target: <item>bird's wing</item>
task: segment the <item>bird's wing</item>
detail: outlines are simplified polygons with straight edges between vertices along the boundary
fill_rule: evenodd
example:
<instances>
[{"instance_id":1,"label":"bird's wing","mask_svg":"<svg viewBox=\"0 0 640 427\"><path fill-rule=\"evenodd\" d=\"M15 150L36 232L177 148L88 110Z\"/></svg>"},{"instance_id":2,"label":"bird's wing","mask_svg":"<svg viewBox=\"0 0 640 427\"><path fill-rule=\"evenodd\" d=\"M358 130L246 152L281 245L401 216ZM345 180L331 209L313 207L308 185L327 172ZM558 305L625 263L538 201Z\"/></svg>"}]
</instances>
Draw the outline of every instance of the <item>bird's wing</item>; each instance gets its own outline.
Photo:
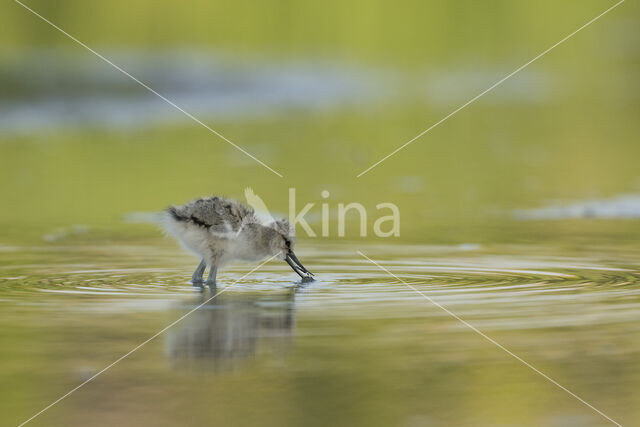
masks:
<instances>
[{"instance_id":1,"label":"bird's wing","mask_svg":"<svg viewBox=\"0 0 640 427\"><path fill-rule=\"evenodd\" d=\"M170 208L169 212L175 220L188 222L207 229L210 233L220 238L232 237L236 235L248 218L253 215L253 211L239 203L219 197L211 197L194 200L183 206L175 206Z\"/></svg>"},{"instance_id":2,"label":"bird's wing","mask_svg":"<svg viewBox=\"0 0 640 427\"><path fill-rule=\"evenodd\" d=\"M244 192L247 202L253 209L258 220L264 225L269 224L275 222L275 219L271 215L263 200L257 195L254 192L250 187L247 187Z\"/></svg>"}]
</instances>

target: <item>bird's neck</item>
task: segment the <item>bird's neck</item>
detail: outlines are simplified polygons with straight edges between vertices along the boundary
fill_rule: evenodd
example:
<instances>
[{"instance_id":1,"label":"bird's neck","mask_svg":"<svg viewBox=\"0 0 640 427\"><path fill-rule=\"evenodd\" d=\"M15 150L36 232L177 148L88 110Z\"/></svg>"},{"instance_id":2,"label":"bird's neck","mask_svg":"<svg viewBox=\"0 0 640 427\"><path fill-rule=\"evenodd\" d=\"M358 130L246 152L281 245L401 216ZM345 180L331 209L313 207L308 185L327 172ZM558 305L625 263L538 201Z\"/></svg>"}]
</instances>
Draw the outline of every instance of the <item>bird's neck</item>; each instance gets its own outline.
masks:
<instances>
[{"instance_id":1,"label":"bird's neck","mask_svg":"<svg viewBox=\"0 0 640 427\"><path fill-rule=\"evenodd\" d=\"M270 249L269 242L267 238L268 228L259 224L249 224L241 230L239 237L239 247L237 248L241 255L251 258L259 259L269 254Z\"/></svg>"}]
</instances>

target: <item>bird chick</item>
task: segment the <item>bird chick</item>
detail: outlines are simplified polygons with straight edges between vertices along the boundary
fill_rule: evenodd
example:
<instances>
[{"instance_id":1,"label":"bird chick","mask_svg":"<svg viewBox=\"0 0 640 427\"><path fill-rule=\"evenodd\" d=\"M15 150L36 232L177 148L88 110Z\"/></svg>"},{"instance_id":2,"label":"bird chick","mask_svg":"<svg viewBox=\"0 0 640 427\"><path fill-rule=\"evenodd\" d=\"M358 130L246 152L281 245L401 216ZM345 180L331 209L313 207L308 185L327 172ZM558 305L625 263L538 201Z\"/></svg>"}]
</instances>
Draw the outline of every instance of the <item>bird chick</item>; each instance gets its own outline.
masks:
<instances>
[{"instance_id":1,"label":"bird chick","mask_svg":"<svg viewBox=\"0 0 640 427\"><path fill-rule=\"evenodd\" d=\"M275 256L287 262L296 273L305 281L312 280L313 275L300 262L293 251L295 240L295 230L286 219L261 219L253 209L233 200L215 196L191 201L181 206L171 206L165 212L163 223L165 231L179 241L184 248L196 254L201 260L192 277L193 286L200 286L203 282L203 274L208 266L210 270L206 283L209 287L215 287L218 269L235 260L256 262L271 256Z\"/></svg>"}]
</instances>

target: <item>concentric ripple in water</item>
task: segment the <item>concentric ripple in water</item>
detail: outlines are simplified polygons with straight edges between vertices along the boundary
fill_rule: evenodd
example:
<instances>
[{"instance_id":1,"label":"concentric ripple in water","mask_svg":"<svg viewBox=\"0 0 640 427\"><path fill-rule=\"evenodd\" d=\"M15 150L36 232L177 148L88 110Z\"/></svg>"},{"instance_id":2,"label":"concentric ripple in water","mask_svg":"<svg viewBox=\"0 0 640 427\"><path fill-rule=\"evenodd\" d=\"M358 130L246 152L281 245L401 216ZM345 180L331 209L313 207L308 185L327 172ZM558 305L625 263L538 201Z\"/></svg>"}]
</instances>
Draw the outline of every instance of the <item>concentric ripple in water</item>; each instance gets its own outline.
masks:
<instances>
[{"instance_id":1,"label":"concentric ripple in water","mask_svg":"<svg viewBox=\"0 0 640 427\"><path fill-rule=\"evenodd\" d=\"M243 278L253 265L237 265L219 274L219 290L229 287L225 293L277 292L296 287L298 306L326 316L442 316L427 299L432 299L462 316L476 318L484 328L528 328L599 323L629 322L640 318L640 275L631 262L607 262L594 256L566 257L534 255L540 248L508 247L508 254L499 254L499 248L485 248L475 245L443 246L360 246L325 245L310 249L301 248L301 257L316 274L316 282L302 285L285 263L276 260ZM141 247L31 247L6 249L0 271L0 300L12 304L37 304L55 307L69 298L74 300L78 309L95 309L96 301L103 310L165 308L160 301L168 304L199 292L188 283L196 261L171 249L153 249ZM383 269L361 256L359 250L389 271Z\"/></svg>"}]
</instances>

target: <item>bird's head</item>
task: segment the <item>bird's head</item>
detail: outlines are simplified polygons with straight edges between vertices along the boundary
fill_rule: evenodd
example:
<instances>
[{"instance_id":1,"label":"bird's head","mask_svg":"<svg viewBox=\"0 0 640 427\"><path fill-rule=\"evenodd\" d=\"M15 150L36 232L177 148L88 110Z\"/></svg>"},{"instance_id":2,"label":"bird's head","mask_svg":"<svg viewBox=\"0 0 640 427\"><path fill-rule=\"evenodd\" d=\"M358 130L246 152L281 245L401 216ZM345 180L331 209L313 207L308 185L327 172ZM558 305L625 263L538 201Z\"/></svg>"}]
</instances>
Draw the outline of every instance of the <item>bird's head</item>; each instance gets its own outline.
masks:
<instances>
[{"instance_id":1,"label":"bird's head","mask_svg":"<svg viewBox=\"0 0 640 427\"><path fill-rule=\"evenodd\" d=\"M295 243L295 227L291 226L288 220L284 219L278 219L269 225L275 232L275 238L271 240L271 248L274 254L279 252L279 258L287 262L296 273L303 279L309 280L314 275L306 269L297 258L293 250Z\"/></svg>"}]
</instances>

